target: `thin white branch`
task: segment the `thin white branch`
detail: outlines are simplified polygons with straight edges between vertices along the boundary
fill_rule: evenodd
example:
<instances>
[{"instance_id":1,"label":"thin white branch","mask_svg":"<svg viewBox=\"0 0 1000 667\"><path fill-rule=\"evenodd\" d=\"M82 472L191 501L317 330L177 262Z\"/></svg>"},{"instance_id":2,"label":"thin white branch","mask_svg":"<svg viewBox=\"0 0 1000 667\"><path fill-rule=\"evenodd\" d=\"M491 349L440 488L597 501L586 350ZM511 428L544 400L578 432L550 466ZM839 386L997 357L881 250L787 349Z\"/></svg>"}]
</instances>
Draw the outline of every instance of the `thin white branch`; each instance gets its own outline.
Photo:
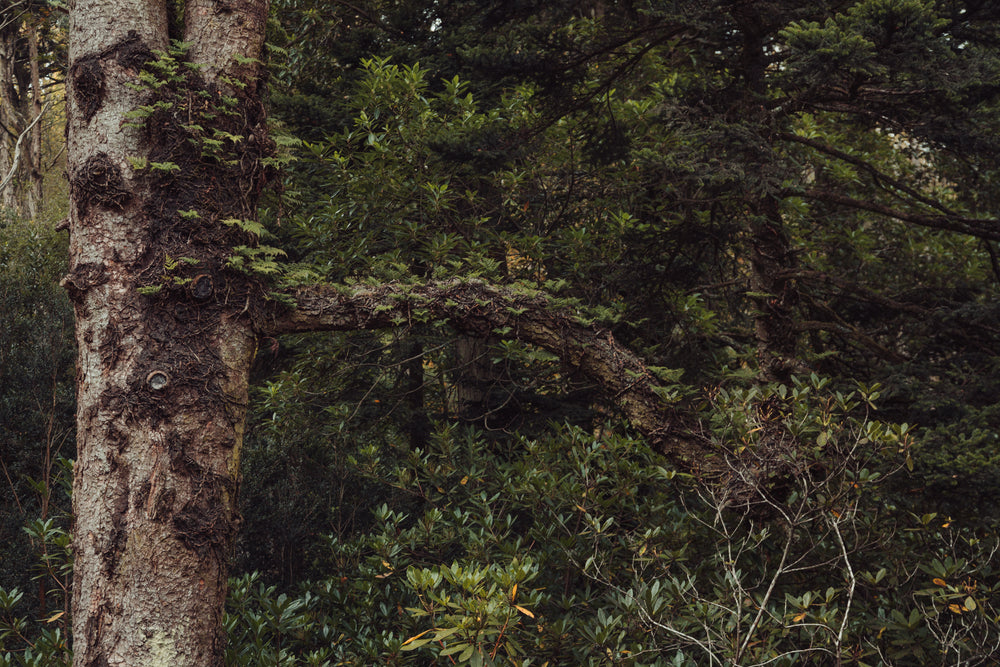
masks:
<instances>
[{"instance_id":1,"label":"thin white branch","mask_svg":"<svg viewBox=\"0 0 1000 667\"><path fill-rule=\"evenodd\" d=\"M846 626L848 621L856 585L855 573L851 564L849 555L839 528L839 519L835 518L831 523L837 542L840 547L848 574L849 579L849 583L846 602L842 620L836 638L836 663L838 667L842 664L841 653L842 642Z\"/></svg>"},{"instance_id":2,"label":"thin white branch","mask_svg":"<svg viewBox=\"0 0 1000 667\"><path fill-rule=\"evenodd\" d=\"M43 108L39 113L18 137L15 147L10 171L0 184L0 192L6 187L13 178L18 169L22 142L32 129L41 119L44 114L51 106L51 100Z\"/></svg>"},{"instance_id":3,"label":"thin white branch","mask_svg":"<svg viewBox=\"0 0 1000 667\"><path fill-rule=\"evenodd\" d=\"M737 660L741 659L745 652L765 612L768 603L779 580L785 572L784 570L790 551L794 536L794 528L790 526L783 550L781 559L771 580L763 598L759 601L757 614L746 633L737 655Z\"/></svg>"}]
</instances>

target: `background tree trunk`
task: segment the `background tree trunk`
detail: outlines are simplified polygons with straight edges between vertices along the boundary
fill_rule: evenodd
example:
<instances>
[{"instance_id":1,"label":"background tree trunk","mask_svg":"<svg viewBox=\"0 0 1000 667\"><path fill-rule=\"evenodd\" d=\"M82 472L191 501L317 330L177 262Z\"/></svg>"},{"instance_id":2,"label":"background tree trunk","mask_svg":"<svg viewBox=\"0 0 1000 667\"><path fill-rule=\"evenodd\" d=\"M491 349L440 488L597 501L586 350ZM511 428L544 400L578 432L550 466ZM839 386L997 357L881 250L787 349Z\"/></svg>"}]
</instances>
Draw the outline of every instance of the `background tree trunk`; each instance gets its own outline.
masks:
<instances>
[{"instance_id":1,"label":"background tree trunk","mask_svg":"<svg viewBox=\"0 0 1000 667\"><path fill-rule=\"evenodd\" d=\"M30 17L21 5L4 7L10 15L0 13L0 180L4 180L13 168L13 178L0 191L0 209L8 209L23 217L34 218L38 215L42 194L41 123L35 123L28 136L21 136L42 110L38 56L37 33ZM15 157L15 147L20 138L19 156Z\"/></svg>"},{"instance_id":2,"label":"background tree trunk","mask_svg":"<svg viewBox=\"0 0 1000 667\"><path fill-rule=\"evenodd\" d=\"M42 123L36 122L31 131L30 149L27 154L25 165L29 173L24 211L26 216L32 219L36 219L40 211L43 193ZM30 23L26 26L26 35L29 47L29 62L32 94L31 103L31 120L38 118L43 113L39 61L38 36L34 24Z\"/></svg>"}]
</instances>

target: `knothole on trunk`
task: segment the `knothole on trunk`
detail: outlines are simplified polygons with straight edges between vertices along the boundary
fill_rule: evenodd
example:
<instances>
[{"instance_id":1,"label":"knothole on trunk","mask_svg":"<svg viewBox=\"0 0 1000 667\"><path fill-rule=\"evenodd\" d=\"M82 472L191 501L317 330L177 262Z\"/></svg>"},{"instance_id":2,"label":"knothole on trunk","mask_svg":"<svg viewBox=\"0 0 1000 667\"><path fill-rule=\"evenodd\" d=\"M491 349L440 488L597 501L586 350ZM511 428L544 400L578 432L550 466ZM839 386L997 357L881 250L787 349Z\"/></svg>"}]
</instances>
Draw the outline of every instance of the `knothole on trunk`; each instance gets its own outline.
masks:
<instances>
[{"instance_id":1,"label":"knothole on trunk","mask_svg":"<svg viewBox=\"0 0 1000 667\"><path fill-rule=\"evenodd\" d=\"M198 300L203 300L207 299L212 295L214 287L212 277L206 274L200 274L193 279L190 288L191 293L194 298Z\"/></svg>"},{"instance_id":2,"label":"knothole on trunk","mask_svg":"<svg viewBox=\"0 0 1000 667\"><path fill-rule=\"evenodd\" d=\"M170 383L170 375L164 371L158 370L154 370L147 375L146 380L147 386L154 391L163 391Z\"/></svg>"}]
</instances>

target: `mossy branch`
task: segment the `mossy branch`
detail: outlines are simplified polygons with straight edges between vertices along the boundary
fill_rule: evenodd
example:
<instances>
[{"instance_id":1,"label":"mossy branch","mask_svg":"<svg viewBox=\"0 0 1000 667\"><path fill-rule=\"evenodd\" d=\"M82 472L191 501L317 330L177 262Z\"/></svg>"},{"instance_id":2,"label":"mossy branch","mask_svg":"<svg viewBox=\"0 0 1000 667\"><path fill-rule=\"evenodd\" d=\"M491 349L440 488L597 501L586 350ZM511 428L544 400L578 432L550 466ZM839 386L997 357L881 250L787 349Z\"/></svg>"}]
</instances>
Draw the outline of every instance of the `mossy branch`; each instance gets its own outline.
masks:
<instances>
[{"instance_id":1,"label":"mossy branch","mask_svg":"<svg viewBox=\"0 0 1000 667\"><path fill-rule=\"evenodd\" d=\"M669 398L674 395L642 360L618 343L606 329L580 323L576 314L554 304L547 295L532 290L493 285L479 280L452 280L443 282L416 284L387 283L374 286L308 286L291 293L297 306L290 310L274 309L260 328L261 335L314 331L346 331L394 328L430 321L444 322L464 335L512 339L533 345L554 354L565 364L601 386L609 400L616 404L633 426L682 469L691 472L723 471L727 465L691 413Z\"/></svg>"}]
</instances>

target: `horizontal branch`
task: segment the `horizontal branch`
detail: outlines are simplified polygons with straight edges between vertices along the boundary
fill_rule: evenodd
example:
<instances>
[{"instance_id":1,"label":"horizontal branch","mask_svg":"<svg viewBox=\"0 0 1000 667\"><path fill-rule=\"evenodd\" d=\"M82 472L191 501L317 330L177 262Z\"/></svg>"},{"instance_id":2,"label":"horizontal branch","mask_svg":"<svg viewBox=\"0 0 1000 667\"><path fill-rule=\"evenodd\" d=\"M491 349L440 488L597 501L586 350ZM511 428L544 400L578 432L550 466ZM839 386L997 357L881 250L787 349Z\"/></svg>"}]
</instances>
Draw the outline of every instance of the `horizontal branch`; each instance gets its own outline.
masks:
<instances>
[{"instance_id":1,"label":"horizontal branch","mask_svg":"<svg viewBox=\"0 0 1000 667\"><path fill-rule=\"evenodd\" d=\"M566 364L601 386L604 393L654 446L686 471L708 473L728 466L688 412L662 396L665 388L638 357L616 342L607 330L583 323L543 294L494 285L476 280L455 280L424 284L388 284L349 287L313 286L299 289L292 295L298 307L273 314L260 326L263 336L312 331L349 331L405 327L430 321L444 322L460 333L474 336L513 339L542 348L558 356Z\"/></svg>"},{"instance_id":2,"label":"horizontal branch","mask_svg":"<svg viewBox=\"0 0 1000 667\"><path fill-rule=\"evenodd\" d=\"M792 133L779 133L778 138L785 141L795 142L809 147L835 158L853 165L866 172L879 184L885 184L916 201L929 207L937 209L943 214L949 216L956 215L940 202L928 197L878 169L868 161L840 150L835 147L820 141Z\"/></svg>"},{"instance_id":3,"label":"horizontal branch","mask_svg":"<svg viewBox=\"0 0 1000 667\"><path fill-rule=\"evenodd\" d=\"M791 269L778 274L782 278L822 284L828 284L840 289L844 294L858 301L875 304L891 310L908 313L923 318L929 318L933 314L931 310L918 304L899 301L878 293L845 278L821 271L809 269Z\"/></svg>"},{"instance_id":4,"label":"horizontal branch","mask_svg":"<svg viewBox=\"0 0 1000 667\"><path fill-rule=\"evenodd\" d=\"M857 199L825 190L811 189L797 193L791 191L787 194L875 213L904 222L930 228L960 233L983 239L1000 240L1000 220L990 219L979 219L953 215L930 215L906 212L871 201Z\"/></svg>"}]
</instances>

